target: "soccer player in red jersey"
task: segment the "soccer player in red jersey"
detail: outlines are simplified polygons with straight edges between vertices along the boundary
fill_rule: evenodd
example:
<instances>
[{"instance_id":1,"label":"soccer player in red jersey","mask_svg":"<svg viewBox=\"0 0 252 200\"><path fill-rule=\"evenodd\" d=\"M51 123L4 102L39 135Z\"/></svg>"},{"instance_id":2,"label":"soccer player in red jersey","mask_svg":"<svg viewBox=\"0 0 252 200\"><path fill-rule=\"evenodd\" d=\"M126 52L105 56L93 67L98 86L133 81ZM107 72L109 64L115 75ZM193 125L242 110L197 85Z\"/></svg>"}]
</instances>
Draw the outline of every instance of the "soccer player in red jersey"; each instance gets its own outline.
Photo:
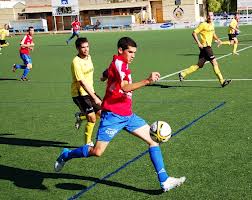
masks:
<instances>
[{"instance_id":1,"label":"soccer player in red jersey","mask_svg":"<svg viewBox=\"0 0 252 200\"><path fill-rule=\"evenodd\" d=\"M79 31L81 27L81 23L79 22L78 17L75 17L75 19L72 23L71 25L72 27L72 34L70 38L66 41L66 42L68 45L70 41L76 36L78 39L79 37Z\"/></svg>"},{"instance_id":2,"label":"soccer player in red jersey","mask_svg":"<svg viewBox=\"0 0 252 200\"><path fill-rule=\"evenodd\" d=\"M23 69L24 71L22 77L21 75L21 80L24 81L28 81L28 80L27 76L30 71L32 68L32 60L30 56L30 51L33 50L33 49L35 45L33 41L34 29L33 27L29 27L28 30L28 34L25 35L20 44L20 48L19 53L20 51L20 57L23 61L24 64L23 65L15 64L13 65L12 70L14 73L16 70L17 69Z\"/></svg>"},{"instance_id":3,"label":"soccer player in red jersey","mask_svg":"<svg viewBox=\"0 0 252 200\"><path fill-rule=\"evenodd\" d=\"M118 49L118 55L114 55L111 63L107 71L107 76L108 74L106 93L102 103L102 110L101 119L96 138L96 143L94 147L87 144L73 150L65 148L57 159L54 166L56 172L60 172L66 162L73 158L77 158L95 156L100 157L104 152L111 140L123 129L135 136L142 139L149 147L149 152L150 158L156 171L161 188L164 192L172 189L180 185L185 181L185 177L178 178L170 177L166 172L161 151L159 144L152 140L150 136L150 126L145 122L146 121L132 112L132 97L133 91L158 80L161 75L157 72L153 72L145 79L141 81L133 83L132 80L131 71L128 65L133 61L137 49L137 45L134 40L128 37L124 37L119 40L117 45Z\"/></svg>"}]
</instances>

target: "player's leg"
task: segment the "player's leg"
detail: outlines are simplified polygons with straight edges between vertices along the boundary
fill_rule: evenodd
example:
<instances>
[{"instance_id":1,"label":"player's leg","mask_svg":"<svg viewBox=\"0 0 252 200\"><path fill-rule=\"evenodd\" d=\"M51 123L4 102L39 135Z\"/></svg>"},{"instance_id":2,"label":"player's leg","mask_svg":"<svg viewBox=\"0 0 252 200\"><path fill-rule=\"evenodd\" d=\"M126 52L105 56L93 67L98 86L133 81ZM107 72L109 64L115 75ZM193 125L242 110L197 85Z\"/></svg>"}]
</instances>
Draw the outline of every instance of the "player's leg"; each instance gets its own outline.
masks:
<instances>
[{"instance_id":1,"label":"player's leg","mask_svg":"<svg viewBox=\"0 0 252 200\"><path fill-rule=\"evenodd\" d=\"M93 147L87 144L73 150L65 149L64 148L60 155L57 159L54 166L55 171L57 172L61 171L67 161L73 158L77 158L95 156L99 157L103 154L109 143L118 133L119 131L123 129L128 120L124 118L126 117L122 117L111 112L103 112L101 116L101 119L96 138L97 140L95 146Z\"/></svg>"},{"instance_id":2,"label":"player's leg","mask_svg":"<svg viewBox=\"0 0 252 200\"><path fill-rule=\"evenodd\" d=\"M232 45L232 39L233 41L232 36L232 34L228 34L228 36L229 40L225 41L221 41L218 45L219 48L221 45Z\"/></svg>"},{"instance_id":3,"label":"player's leg","mask_svg":"<svg viewBox=\"0 0 252 200\"><path fill-rule=\"evenodd\" d=\"M237 37L234 37L233 40L233 49L232 53L235 55L240 55L237 53L238 41Z\"/></svg>"},{"instance_id":4,"label":"player's leg","mask_svg":"<svg viewBox=\"0 0 252 200\"><path fill-rule=\"evenodd\" d=\"M144 141L149 145L149 152L150 158L152 162L156 172L158 176L158 179L160 183L161 187L164 191L167 191L182 184L185 180L185 177L177 178L169 177L164 165L162 154L159 144L152 140L150 136L150 128L148 124L141 118L134 114L133 114L126 127L126 131L127 130Z\"/></svg>"},{"instance_id":5,"label":"player's leg","mask_svg":"<svg viewBox=\"0 0 252 200\"><path fill-rule=\"evenodd\" d=\"M72 33L69 39L67 39L66 43L68 44L75 36L75 32L72 32Z\"/></svg>"},{"instance_id":6,"label":"player's leg","mask_svg":"<svg viewBox=\"0 0 252 200\"><path fill-rule=\"evenodd\" d=\"M198 70L198 69L203 67L205 62L206 62L205 58L200 55L203 53L200 53L198 63L196 65L192 65L188 68L179 73L179 80L182 81L183 81L185 77L194 72Z\"/></svg>"},{"instance_id":7,"label":"player's leg","mask_svg":"<svg viewBox=\"0 0 252 200\"><path fill-rule=\"evenodd\" d=\"M224 87L231 83L232 80L230 79L226 79L225 81L220 70L218 64L217 60L214 58L214 59L210 61L213 67L215 73L222 87Z\"/></svg>"},{"instance_id":8,"label":"player's leg","mask_svg":"<svg viewBox=\"0 0 252 200\"><path fill-rule=\"evenodd\" d=\"M24 63L26 66L25 70L24 68L23 76L22 74L21 80L26 81L28 80L27 77L28 74L32 68L32 61L30 56L25 54L23 54L23 59Z\"/></svg>"}]
</instances>

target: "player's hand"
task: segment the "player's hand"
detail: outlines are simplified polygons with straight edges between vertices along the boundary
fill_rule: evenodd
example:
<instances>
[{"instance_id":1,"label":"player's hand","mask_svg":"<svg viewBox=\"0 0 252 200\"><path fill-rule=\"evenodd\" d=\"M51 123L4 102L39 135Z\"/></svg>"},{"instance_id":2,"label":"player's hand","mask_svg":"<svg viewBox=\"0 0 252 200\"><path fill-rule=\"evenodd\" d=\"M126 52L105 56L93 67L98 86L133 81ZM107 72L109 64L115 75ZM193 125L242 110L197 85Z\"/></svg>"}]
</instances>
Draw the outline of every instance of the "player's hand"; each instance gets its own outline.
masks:
<instances>
[{"instance_id":1,"label":"player's hand","mask_svg":"<svg viewBox=\"0 0 252 200\"><path fill-rule=\"evenodd\" d=\"M149 76L148 81L149 79L150 83L158 81L160 77L160 73L158 72L152 72Z\"/></svg>"},{"instance_id":2,"label":"player's hand","mask_svg":"<svg viewBox=\"0 0 252 200\"><path fill-rule=\"evenodd\" d=\"M222 41L220 40L215 41L217 42L217 46L218 48L222 45Z\"/></svg>"},{"instance_id":3,"label":"player's hand","mask_svg":"<svg viewBox=\"0 0 252 200\"><path fill-rule=\"evenodd\" d=\"M105 81L107 80L107 77L100 77L100 81L104 82Z\"/></svg>"},{"instance_id":4,"label":"player's hand","mask_svg":"<svg viewBox=\"0 0 252 200\"><path fill-rule=\"evenodd\" d=\"M95 99L94 99L96 104L100 106L101 106L102 102L97 96Z\"/></svg>"},{"instance_id":5,"label":"player's hand","mask_svg":"<svg viewBox=\"0 0 252 200\"><path fill-rule=\"evenodd\" d=\"M200 43L199 42L198 47L201 49L203 49L204 46Z\"/></svg>"}]
</instances>

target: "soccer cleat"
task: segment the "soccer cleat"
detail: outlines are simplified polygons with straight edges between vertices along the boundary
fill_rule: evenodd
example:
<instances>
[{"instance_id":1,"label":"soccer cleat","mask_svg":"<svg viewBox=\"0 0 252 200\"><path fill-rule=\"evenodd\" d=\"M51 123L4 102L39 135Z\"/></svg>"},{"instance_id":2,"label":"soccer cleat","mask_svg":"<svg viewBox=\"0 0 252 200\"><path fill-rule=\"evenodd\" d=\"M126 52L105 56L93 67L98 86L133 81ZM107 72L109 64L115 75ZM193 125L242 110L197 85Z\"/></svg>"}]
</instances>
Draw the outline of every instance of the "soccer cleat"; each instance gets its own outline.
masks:
<instances>
[{"instance_id":1,"label":"soccer cleat","mask_svg":"<svg viewBox=\"0 0 252 200\"><path fill-rule=\"evenodd\" d=\"M224 80L224 81L221 86L224 87L231 83L232 81L230 78L229 80L228 79Z\"/></svg>"},{"instance_id":2,"label":"soccer cleat","mask_svg":"<svg viewBox=\"0 0 252 200\"><path fill-rule=\"evenodd\" d=\"M181 82L184 81L184 77L182 76L181 72L178 74L179 78L179 79Z\"/></svg>"},{"instance_id":3,"label":"soccer cleat","mask_svg":"<svg viewBox=\"0 0 252 200\"><path fill-rule=\"evenodd\" d=\"M15 72L17 68L16 69L16 64L13 64L12 69L13 72Z\"/></svg>"},{"instance_id":4,"label":"soccer cleat","mask_svg":"<svg viewBox=\"0 0 252 200\"><path fill-rule=\"evenodd\" d=\"M161 183L161 187L164 192L168 191L174 188L178 187L184 183L186 179L186 177L175 178L173 177L168 177L166 181Z\"/></svg>"},{"instance_id":5,"label":"soccer cleat","mask_svg":"<svg viewBox=\"0 0 252 200\"><path fill-rule=\"evenodd\" d=\"M57 159L54 166L54 169L56 172L60 172L63 168L66 162L63 158L67 152L68 153L70 150L68 148L64 148L60 155Z\"/></svg>"},{"instance_id":6,"label":"soccer cleat","mask_svg":"<svg viewBox=\"0 0 252 200\"><path fill-rule=\"evenodd\" d=\"M25 77L21 77L21 79L19 80L24 81L29 81L29 79Z\"/></svg>"},{"instance_id":7,"label":"soccer cleat","mask_svg":"<svg viewBox=\"0 0 252 200\"><path fill-rule=\"evenodd\" d=\"M90 146L90 147L94 147L94 143L92 141L86 144Z\"/></svg>"},{"instance_id":8,"label":"soccer cleat","mask_svg":"<svg viewBox=\"0 0 252 200\"><path fill-rule=\"evenodd\" d=\"M67 46L69 43L68 39L66 42Z\"/></svg>"},{"instance_id":9,"label":"soccer cleat","mask_svg":"<svg viewBox=\"0 0 252 200\"><path fill-rule=\"evenodd\" d=\"M75 115L76 120L75 124L75 128L78 129L80 128L82 121L80 117L81 113L82 112L76 112Z\"/></svg>"},{"instance_id":10,"label":"soccer cleat","mask_svg":"<svg viewBox=\"0 0 252 200\"><path fill-rule=\"evenodd\" d=\"M232 55L239 55L239 53L237 52L232 52Z\"/></svg>"}]
</instances>

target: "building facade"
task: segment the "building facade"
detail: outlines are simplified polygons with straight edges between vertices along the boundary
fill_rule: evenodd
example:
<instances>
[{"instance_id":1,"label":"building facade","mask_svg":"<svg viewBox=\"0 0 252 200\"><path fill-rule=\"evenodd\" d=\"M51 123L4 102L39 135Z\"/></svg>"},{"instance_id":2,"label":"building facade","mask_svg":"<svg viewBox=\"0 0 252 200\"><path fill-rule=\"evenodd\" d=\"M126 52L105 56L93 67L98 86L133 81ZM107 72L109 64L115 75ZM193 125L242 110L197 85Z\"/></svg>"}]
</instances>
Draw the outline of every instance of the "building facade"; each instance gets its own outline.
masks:
<instances>
[{"instance_id":1,"label":"building facade","mask_svg":"<svg viewBox=\"0 0 252 200\"><path fill-rule=\"evenodd\" d=\"M199 21L199 18L205 15L204 10L203 0L79 0L79 14L81 22L83 26L87 25L91 23L90 17L100 16L123 15L135 15L136 19L136 23L145 23L150 20L153 20L158 23L161 23L169 21L174 22L192 22ZM74 16L60 16L52 17L52 11L51 0L26 0L25 10L22 12L24 17L28 19L41 18L47 19L48 23L48 30L54 30L56 24L57 30L67 30L71 28L71 22Z\"/></svg>"}]
</instances>

